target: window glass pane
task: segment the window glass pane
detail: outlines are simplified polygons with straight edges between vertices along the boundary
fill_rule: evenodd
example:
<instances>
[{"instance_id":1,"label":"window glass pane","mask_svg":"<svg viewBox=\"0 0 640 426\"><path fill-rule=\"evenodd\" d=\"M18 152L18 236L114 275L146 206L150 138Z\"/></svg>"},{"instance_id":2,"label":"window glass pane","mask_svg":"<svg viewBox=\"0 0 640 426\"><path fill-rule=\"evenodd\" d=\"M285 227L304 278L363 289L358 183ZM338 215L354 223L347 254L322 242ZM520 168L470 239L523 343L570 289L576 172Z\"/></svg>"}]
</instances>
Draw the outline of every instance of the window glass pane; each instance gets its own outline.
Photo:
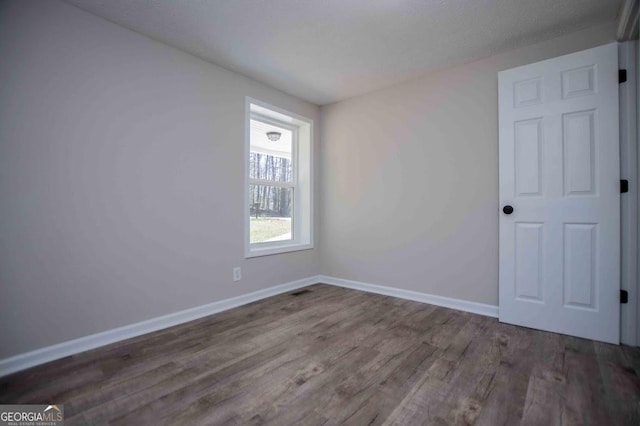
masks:
<instances>
[{"instance_id":1,"label":"window glass pane","mask_svg":"<svg viewBox=\"0 0 640 426\"><path fill-rule=\"evenodd\" d=\"M285 188L268 185L250 185L249 195L250 215L250 244L275 241L283 241L292 240L293 188Z\"/></svg>"},{"instance_id":2,"label":"window glass pane","mask_svg":"<svg viewBox=\"0 0 640 426\"><path fill-rule=\"evenodd\" d=\"M292 151L293 131L284 128L252 119L250 122L250 143L249 176L252 179L257 179L284 182L293 182Z\"/></svg>"},{"instance_id":3,"label":"window glass pane","mask_svg":"<svg viewBox=\"0 0 640 426\"><path fill-rule=\"evenodd\" d=\"M291 159L269 155L251 151L249 159L249 175L250 179L257 179L281 182L292 182L292 170Z\"/></svg>"}]
</instances>

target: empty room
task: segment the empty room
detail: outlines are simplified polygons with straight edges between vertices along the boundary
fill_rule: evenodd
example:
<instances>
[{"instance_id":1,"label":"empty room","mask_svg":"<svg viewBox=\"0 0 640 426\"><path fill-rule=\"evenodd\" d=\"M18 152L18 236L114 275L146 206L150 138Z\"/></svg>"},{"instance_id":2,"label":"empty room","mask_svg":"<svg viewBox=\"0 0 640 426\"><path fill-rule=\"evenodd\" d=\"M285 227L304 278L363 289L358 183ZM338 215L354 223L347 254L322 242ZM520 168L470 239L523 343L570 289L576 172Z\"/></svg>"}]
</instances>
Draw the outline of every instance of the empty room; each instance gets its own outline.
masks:
<instances>
[{"instance_id":1,"label":"empty room","mask_svg":"<svg viewBox=\"0 0 640 426\"><path fill-rule=\"evenodd\" d=\"M255 425L640 425L640 317L638 223L638 101L639 95L638 0L0 0L0 425Z\"/></svg>"}]
</instances>

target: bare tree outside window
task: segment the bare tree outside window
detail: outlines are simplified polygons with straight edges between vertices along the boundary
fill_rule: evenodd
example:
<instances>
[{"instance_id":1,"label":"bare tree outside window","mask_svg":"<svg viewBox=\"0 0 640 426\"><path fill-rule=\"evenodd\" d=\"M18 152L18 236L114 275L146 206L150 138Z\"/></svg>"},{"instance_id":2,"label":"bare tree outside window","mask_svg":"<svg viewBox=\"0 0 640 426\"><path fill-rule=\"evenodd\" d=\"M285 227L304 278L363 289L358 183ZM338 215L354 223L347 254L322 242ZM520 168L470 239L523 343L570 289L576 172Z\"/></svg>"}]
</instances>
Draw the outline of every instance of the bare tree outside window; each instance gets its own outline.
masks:
<instances>
[{"instance_id":1,"label":"bare tree outside window","mask_svg":"<svg viewBox=\"0 0 640 426\"><path fill-rule=\"evenodd\" d=\"M264 185L252 185L250 192L250 204L252 211L251 213L253 217L290 217L292 208L288 188L276 187ZM249 161L250 167L250 179L284 182L291 182L291 162L288 158L277 157L251 152Z\"/></svg>"}]
</instances>

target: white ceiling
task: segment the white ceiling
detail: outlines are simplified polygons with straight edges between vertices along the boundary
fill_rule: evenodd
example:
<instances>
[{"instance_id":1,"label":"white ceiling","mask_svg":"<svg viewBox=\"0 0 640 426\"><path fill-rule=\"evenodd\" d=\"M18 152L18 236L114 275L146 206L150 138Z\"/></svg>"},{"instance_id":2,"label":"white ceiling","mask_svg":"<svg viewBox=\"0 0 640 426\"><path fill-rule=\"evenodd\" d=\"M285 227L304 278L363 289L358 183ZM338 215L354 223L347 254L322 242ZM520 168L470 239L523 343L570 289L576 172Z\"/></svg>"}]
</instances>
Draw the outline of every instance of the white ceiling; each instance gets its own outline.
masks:
<instances>
[{"instance_id":1,"label":"white ceiling","mask_svg":"<svg viewBox=\"0 0 640 426\"><path fill-rule=\"evenodd\" d=\"M65 0L81 8L131 29L319 105L327 104L371 91L436 70L473 60L615 19L622 0Z\"/></svg>"}]
</instances>

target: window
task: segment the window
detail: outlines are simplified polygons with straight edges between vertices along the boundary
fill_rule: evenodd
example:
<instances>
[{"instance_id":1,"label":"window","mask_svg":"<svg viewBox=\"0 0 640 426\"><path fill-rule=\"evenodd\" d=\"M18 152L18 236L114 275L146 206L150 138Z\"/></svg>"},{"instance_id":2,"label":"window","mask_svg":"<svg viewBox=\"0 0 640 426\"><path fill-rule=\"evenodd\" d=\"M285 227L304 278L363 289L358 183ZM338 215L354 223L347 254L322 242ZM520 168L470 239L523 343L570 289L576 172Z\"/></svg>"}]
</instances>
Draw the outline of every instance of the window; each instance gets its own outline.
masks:
<instances>
[{"instance_id":1,"label":"window","mask_svg":"<svg viewBox=\"0 0 640 426\"><path fill-rule=\"evenodd\" d=\"M253 99L246 98L246 196L245 257L253 257L313 248L312 227L312 120L288 112Z\"/></svg>"}]
</instances>

